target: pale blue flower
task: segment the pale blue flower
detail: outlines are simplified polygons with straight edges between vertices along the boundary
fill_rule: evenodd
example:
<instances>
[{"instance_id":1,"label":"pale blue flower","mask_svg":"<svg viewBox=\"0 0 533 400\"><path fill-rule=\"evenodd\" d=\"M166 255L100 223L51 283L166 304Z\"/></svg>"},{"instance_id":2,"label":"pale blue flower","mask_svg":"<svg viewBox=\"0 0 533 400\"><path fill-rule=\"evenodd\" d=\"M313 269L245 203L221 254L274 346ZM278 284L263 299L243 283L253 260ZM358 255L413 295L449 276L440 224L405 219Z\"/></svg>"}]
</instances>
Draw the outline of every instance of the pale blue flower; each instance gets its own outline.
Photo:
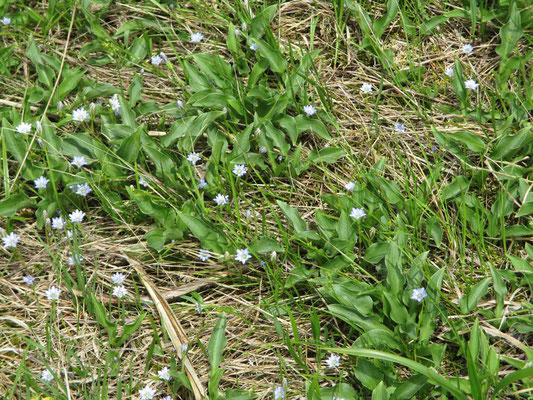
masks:
<instances>
[{"instance_id":1,"label":"pale blue flower","mask_svg":"<svg viewBox=\"0 0 533 400\"><path fill-rule=\"evenodd\" d=\"M190 39L191 42L194 43L200 43L203 39L204 37L202 33L198 32L191 34Z\"/></svg>"},{"instance_id":2,"label":"pale blue flower","mask_svg":"<svg viewBox=\"0 0 533 400\"><path fill-rule=\"evenodd\" d=\"M251 257L247 248L243 249L238 249L235 258L235 260L240 262L243 264L245 264Z\"/></svg>"},{"instance_id":3,"label":"pale blue flower","mask_svg":"<svg viewBox=\"0 0 533 400\"><path fill-rule=\"evenodd\" d=\"M415 288L417 289L413 289L413 291L411 295L411 299L415 300L419 302L422 302L423 299L427 297L427 293L425 289L426 288Z\"/></svg>"},{"instance_id":4,"label":"pale blue flower","mask_svg":"<svg viewBox=\"0 0 533 400\"><path fill-rule=\"evenodd\" d=\"M34 179L34 184L36 189L45 189L49 181L46 177L42 176L35 180Z\"/></svg>"},{"instance_id":5,"label":"pale blue flower","mask_svg":"<svg viewBox=\"0 0 533 400\"><path fill-rule=\"evenodd\" d=\"M355 220L359 220L367 216L363 208L352 208L350 215L350 217L354 218Z\"/></svg>"},{"instance_id":6,"label":"pale blue flower","mask_svg":"<svg viewBox=\"0 0 533 400\"><path fill-rule=\"evenodd\" d=\"M314 106L310 105L307 105L303 107L304 112L309 116L311 116L315 114L316 112L316 110Z\"/></svg>"},{"instance_id":7,"label":"pale blue flower","mask_svg":"<svg viewBox=\"0 0 533 400\"><path fill-rule=\"evenodd\" d=\"M16 248L18 242L20 238L18 235L13 232L11 232L11 233L2 237L2 240L5 248Z\"/></svg>"}]
</instances>

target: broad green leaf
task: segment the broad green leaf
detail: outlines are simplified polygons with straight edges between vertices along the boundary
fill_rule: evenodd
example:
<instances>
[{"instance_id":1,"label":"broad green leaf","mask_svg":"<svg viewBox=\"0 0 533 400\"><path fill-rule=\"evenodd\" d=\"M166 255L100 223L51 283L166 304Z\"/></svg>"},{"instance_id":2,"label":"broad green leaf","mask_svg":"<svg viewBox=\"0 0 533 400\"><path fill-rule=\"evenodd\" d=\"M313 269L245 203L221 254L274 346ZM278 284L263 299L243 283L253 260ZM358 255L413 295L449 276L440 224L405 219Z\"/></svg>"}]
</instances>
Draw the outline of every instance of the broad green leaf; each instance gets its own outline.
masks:
<instances>
[{"instance_id":1,"label":"broad green leaf","mask_svg":"<svg viewBox=\"0 0 533 400\"><path fill-rule=\"evenodd\" d=\"M279 49L275 49L265 42L261 40L256 40L255 42L258 46L258 52L268 61L270 68L273 72L281 73L285 70L287 66L287 62L285 58L280 53Z\"/></svg>"},{"instance_id":2,"label":"broad green leaf","mask_svg":"<svg viewBox=\"0 0 533 400\"><path fill-rule=\"evenodd\" d=\"M372 392L372 400L388 400L390 397L390 395L386 389L386 386L385 386L383 381L381 381L374 389Z\"/></svg>"},{"instance_id":3,"label":"broad green leaf","mask_svg":"<svg viewBox=\"0 0 533 400\"><path fill-rule=\"evenodd\" d=\"M465 131L460 131L447 135L448 138L465 146L472 151L477 152L484 152L487 148L486 143L478 136L472 133Z\"/></svg>"},{"instance_id":4,"label":"broad green leaf","mask_svg":"<svg viewBox=\"0 0 533 400\"><path fill-rule=\"evenodd\" d=\"M293 208L286 203L279 200L276 202L285 214L297 233L307 231L307 225L305 221L301 218L297 210Z\"/></svg>"},{"instance_id":5,"label":"broad green leaf","mask_svg":"<svg viewBox=\"0 0 533 400\"><path fill-rule=\"evenodd\" d=\"M406 381L398 385L392 396L392 400L406 400L414 398L415 394L425 385L428 380L428 378L422 374L415 374Z\"/></svg>"},{"instance_id":6,"label":"broad green leaf","mask_svg":"<svg viewBox=\"0 0 533 400\"><path fill-rule=\"evenodd\" d=\"M54 103L57 103L58 100L62 100L76 88L80 82L82 78L86 71L76 68L72 69L66 69L62 75L61 82L58 86L57 90L54 97Z\"/></svg>"},{"instance_id":7,"label":"broad green leaf","mask_svg":"<svg viewBox=\"0 0 533 400\"><path fill-rule=\"evenodd\" d=\"M379 39L384 34L385 30L393 20L396 16L399 8L398 0L387 0L387 10L384 16L374 21L373 27L374 35Z\"/></svg>"},{"instance_id":8,"label":"broad green leaf","mask_svg":"<svg viewBox=\"0 0 533 400\"><path fill-rule=\"evenodd\" d=\"M379 384L383 380L384 376L383 372L372 363L363 358L359 358L357 361L357 365L353 371L355 376L363 385L365 387L371 390L375 389Z\"/></svg>"},{"instance_id":9,"label":"broad green leaf","mask_svg":"<svg viewBox=\"0 0 533 400\"><path fill-rule=\"evenodd\" d=\"M212 333L207 347L208 351L208 357L210 365L211 371L212 372L219 368L222 358L223 350L227 343L227 340L225 335L226 323L227 318L225 313L222 313L217 322L214 328Z\"/></svg>"},{"instance_id":10,"label":"broad green leaf","mask_svg":"<svg viewBox=\"0 0 533 400\"><path fill-rule=\"evenodd\" d=\"M448 201L456 197L466 193L469 186L467 179L463 176L458 176L453 179L451 183L444 188L441 192L441 199L444 201Z\"/></svg>"},{"instance_id":11,"label":"broad green leaf","mask_svg":"<svg viewBox=\"0 0 533 400\"><path fill-rule=\"evenodd\" d=\"M512 1L508 11L508 19L506 24L500 28L500 32L501 44L496 48L496 52L500 57L505 58L509 56L516 46L523 33L521 25L521 15L518 9L517 1ZM500 66L500 72L501 70L501 64Z\"/></svg>"},{"instance_id":12,"label":"broad green leaf","mask_svg":"<svg viewBox=\"0 0 533 400\"><path fill-rule=\"evenodd\" d=\"M351 347L353 348L326 348L323 350L338 353L351 355L357 357L374 358L399 364L404 366L427 377L430 383L440 386L450 392L456 399L463 400L468 400L468 398L462 391L458 389L456 385L448 379L440 375L432 369L420 363L398 355L378 350L368 349L360 349ZM533 372L533 367L530 368Z\"/></svg>"},{"instance_id":13,"label":"broad green leaf","mask_svg":"<svg viewBox=\"0 0 533 400\"><path fill-rule=\"evenodd\" d=\"M237 54L242 53L241 49L240 48L239 43L235 34L235 28L234 24L230 22L228 26L228 31L226 43L228 48L232 53Z\"/></svg>"},{"instance_id":14,"label":"broad green leaf","mask_svg":"<svg viewBox=\"0 0 533 400\"><path fill-rule=\"evenodd\" d=\"M481 299L484 296L488 293L488 289L491 278L487 277L472 287L466 296L463 296L460 301L461 311L466 314L470 313L476 308L478 303Z\"/></svg>"},{"instance_id":15,"label":"broad green leaf","mask_svg":"<svg viewBox=\"0 0 533 400\"><path fill-rule=\"evenodd\" d=\"M525 153L530 154L531 152L531 145L533 142L533 132L532 128L529 124L514 135L507 135L499 140L490 156L492 159L501 160L506 160L513 156L521 150Z\"/></svg>"},{"instance_id":16,"label":"broad green leaf","mask_svg":"<svg viewBox=\"0 0 533 400\"><path fill-rule=\"evenodd\" d=\"M114 342L116 338L117 328L117 324L110 321L108 317L107 312L105 308L97 299L93 292L89 293L91 301L92 307L93 312L96 318L98 323L105 329L109 336L110 343Z\"/></svg>"},{"instance_id":17,"label":"broad green leaf","mask_svg":"<svg viewBox=\"0 0 533 400\"><path fill-rule=\"evenodd\" d=\"M270 253L274 251L279 252L284 252L283 248L279 245L277 241L265 236L258 240L251 243L250 248L253 252L259 253L261 254Z\"/></svg>"},{"instance_id":18,"label":"broad green leaf","mask_svg":"<svg viewBox=\"0 0 533 400\"><path fill-rule=\"evenodd\" d=\"M128 324L124 325L122 333L120 337L115 341L113 341L112 346L117 347L121 347L130 336L139 328L142 323L143 320L146 315L146 313L142 312L132 324Z\"/></svg>"},{"instance_id":19,"label":"broad green leaf","mask_svg":"<svg viewBox=\"0 0 533 400\"><path fill-rule=\"evenodd\" d=\"M390 245L387 243L381 243L373 243L366 251L364 256L364 260L372 264L376 264L383 260L389 251Z\"/></svg>"},{"instance_id":20,"label":"broad green leaf","mask_svg":"<svg viewBox=\"0 0 533 400\"><path fill-rule=\"evenodd\" d=\"M270 24L274 18L278 5L274 4L269 6L265 7L259 12L255 16L250 23L250 33L251 37L256 38L260 38L264 35L265 31L269 29Z\"/></svg>"},{"instance_id":21,"label":"broad green leaf","mask_svg":"<svg viewBox=\"0 0 533 400\"><path fill-rule=\"evenodd\" d=\"M4 217L12 217L21 209L27 207L35 207L36 203L34 199L29 198L25 193L21 192L12 195L8 198L0 201L0 215Z\"/></svg>"},{"instance_id":22,"label":"broad green leaf","mask_svg":"<svg viewBox=\"0 0 533 400\"><path fill-rule=\"evenodd\" d=\"M345 149L338 147L331 147L327 147L323 149L319 150L313 150L309 153L308 158L311 162L315 163L319 163L323 162L328 163L333 163L337 161L337 160L345 155Z\"/></svg>"}]
</instances>

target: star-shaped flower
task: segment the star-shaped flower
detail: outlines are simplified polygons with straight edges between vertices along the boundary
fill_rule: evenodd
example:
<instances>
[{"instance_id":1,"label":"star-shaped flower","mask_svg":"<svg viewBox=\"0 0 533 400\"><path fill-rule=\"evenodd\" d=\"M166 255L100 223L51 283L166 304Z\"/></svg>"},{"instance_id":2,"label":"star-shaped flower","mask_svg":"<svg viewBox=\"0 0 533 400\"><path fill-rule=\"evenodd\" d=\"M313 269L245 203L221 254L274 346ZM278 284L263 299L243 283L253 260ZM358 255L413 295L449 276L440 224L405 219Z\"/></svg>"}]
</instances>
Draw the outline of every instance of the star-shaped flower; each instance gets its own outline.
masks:
<instances>
[{"instance_id":1,"label":"star-shaped flower","mask_svg":"<svg viewBox=\"0 0 533 400\"><path fill-rule=\"evenodd\" d=\"M354 218L355 220L359 220L367 216L363 208L352 208L350 215L350 217Z\"/></svg>"},{"instance_id":2,"label":"star-shaped flower","mask_svg":"<svg viewBox=\"0 0 533 400\"><path fill-rule=\"evenodd\" d=\"M22 122L16 127L16 131L21 134L26 135L30 133L32 128L32 126L30 123Z\"/></svg>"},{"instance_id":3,"label":"star-shaped flower","mask_svg":"<svg viewBox=\"0 0 533 400\"><path fill-rule=\"evenodd\" d=\"M49 181L46 177L42 176L35 180L34 179L34 184L36 189L45 189Z\"/></svg>"}]
</instances>

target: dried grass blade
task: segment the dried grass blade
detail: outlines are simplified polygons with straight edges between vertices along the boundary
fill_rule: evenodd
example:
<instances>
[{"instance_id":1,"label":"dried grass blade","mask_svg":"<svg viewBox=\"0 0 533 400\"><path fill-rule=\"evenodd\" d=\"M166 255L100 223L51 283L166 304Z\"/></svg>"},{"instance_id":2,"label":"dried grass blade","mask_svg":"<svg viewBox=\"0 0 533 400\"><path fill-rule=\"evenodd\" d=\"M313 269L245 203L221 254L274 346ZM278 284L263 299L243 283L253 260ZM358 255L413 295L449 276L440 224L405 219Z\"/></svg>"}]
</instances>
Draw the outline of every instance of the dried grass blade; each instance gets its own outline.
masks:
<instances>
[{"instance_id":1,"label":"dried grass blade","mask_svg":"<svg viewBox=\"0 0 533 400\"><path fill-rule=\"evenodd\" d=\"M143 284L146 288L158 311L162 322L166 329L179 356L183 361L186 373L192 386L193 392L196 400L202 400L206 398L205 390L202 385L194 369L187 356L182 353L181 347L183 343L188 343L188 339L184 330L165 299L160 293L155 285L138 262L126 256L124 256L130 263L137 272Z\"/></svg>"}]
</instances>

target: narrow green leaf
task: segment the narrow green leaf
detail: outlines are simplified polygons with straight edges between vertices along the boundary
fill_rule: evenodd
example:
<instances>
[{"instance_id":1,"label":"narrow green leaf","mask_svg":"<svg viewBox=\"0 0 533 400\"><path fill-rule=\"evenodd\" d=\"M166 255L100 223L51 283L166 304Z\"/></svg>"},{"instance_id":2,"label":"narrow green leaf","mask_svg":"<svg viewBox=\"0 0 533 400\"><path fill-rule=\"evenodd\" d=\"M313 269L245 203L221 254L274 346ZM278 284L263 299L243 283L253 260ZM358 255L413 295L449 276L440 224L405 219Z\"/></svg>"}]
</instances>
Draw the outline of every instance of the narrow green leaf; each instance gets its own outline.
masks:
<instances>
[{"instance_id":1,"label":"narrow green leaf","mask_svg":"<svg viewBox=\"0 0 533 400\"><path fill-rule=\"evenodd\" d=\"M227 344L227 340L225 334L227 319L226 314L222 313L217 322L214 328L209 341L208 346L208 357L212 373L218 369L222 360L222 356L224 348Z\"/></svg>"}]
</instances>

